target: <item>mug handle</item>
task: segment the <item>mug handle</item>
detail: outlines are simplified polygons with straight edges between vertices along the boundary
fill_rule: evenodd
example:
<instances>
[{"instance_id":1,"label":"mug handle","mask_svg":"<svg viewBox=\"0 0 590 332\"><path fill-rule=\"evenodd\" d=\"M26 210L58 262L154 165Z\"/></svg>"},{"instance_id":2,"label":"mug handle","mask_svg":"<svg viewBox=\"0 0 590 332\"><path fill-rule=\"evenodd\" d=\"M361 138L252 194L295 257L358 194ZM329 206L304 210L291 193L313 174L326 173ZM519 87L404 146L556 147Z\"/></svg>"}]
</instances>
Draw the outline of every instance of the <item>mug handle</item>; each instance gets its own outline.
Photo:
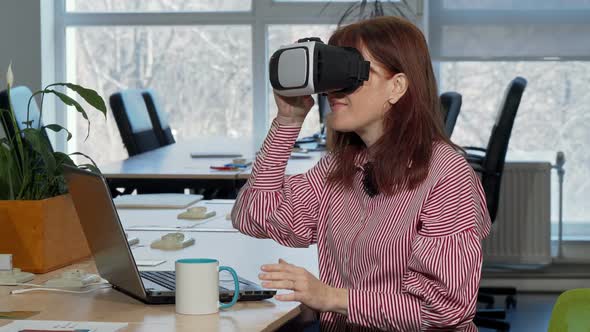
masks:
<instances>
[{"instance_id":1,"label":"mug handle","mask_svg":"<svg viewBox=\"0 0 590 332\"><path fill-rule=\"evenodd\" d=\"M239 297L239 280L237 274L233 268L226 266L220 266L219 269L220 272L225 270L231 273L234 281L234 294L232 300L228 303L223 303L220 305L220 309L225 309L235 305Z\"/></svg>"}]
</instances>

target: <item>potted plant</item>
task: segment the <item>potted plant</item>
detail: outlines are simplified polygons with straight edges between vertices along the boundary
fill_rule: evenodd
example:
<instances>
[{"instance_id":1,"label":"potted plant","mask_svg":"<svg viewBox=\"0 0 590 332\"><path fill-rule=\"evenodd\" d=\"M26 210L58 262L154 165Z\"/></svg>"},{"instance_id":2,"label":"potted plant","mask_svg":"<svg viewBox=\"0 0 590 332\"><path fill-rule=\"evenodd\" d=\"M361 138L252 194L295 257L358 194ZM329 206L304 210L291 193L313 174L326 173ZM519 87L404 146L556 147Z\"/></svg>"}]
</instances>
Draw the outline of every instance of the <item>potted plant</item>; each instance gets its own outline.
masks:
<instances>
[{"instance_id":1,"label":"potted plant","mask_svg":"<svg viewBox=\"0 0 590 332\"><path fill-rule=\"evenodd\" d=\"M69 83L56 83L32 94L29 99L26 121L17 122L10 94L13 84L12 70L9 65L7 76L8 109L0 109L0 253L12 253L14 266L33 273L44 273L62 267L89 256L90 252L71 199L68 193L63 174L63 165L76 166L74 162L70 155L79 155L90 159L90 163L77 166L95 172L100 172L98 168L88 156L78 152L67 154L53 150L44 131L66 132L68 141L72 137L71 133L59 124L40 125L43 107L43 97L48 94L53 94L66 105L73 106L79 114L88 120L87 114L81 104L64 93L57 91L55 87L63 87L76 93L91 106L106 115L106 106L103 99L93 90ZM41 102L38 114L31 113L31 104L35 102L34 96L41 96ZM33 119L38 118L35 126Z\"/></svg>"}]
</instances>

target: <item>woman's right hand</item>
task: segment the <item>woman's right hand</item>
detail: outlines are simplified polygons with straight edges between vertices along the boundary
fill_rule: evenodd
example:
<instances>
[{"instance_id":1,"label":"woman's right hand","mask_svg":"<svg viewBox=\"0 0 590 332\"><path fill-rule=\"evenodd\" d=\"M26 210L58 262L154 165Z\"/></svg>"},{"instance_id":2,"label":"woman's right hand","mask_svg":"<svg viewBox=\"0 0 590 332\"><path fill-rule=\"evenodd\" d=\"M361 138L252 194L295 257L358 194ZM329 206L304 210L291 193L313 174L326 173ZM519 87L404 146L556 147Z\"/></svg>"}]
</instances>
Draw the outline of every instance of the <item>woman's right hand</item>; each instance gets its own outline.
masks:
<instances>
[{"instance_id":1,"label":"woman's right hand","mask_svg":"<svg viewBox=\"0 0 590 332\"><path fill-rule=\"evenodd\" d=\"M278 108L277 121L283 125L298 126L302 125L306 116L314 104L314 100L310 95L304 96L288 97L282 96L274 92L274 97Z\"/></svg>"}]
</instances>

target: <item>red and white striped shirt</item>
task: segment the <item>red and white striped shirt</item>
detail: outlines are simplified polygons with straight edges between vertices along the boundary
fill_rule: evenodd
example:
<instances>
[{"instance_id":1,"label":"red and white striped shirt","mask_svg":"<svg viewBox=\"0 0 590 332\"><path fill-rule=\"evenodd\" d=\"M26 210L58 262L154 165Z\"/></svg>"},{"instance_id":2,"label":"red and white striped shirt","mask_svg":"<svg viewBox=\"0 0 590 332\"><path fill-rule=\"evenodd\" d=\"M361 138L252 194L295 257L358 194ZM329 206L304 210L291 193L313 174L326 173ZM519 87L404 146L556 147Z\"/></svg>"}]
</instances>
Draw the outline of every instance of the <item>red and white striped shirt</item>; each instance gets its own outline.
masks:
<instances>
[{"instance_id":1,"label":"red and white striped shirt","mask_svg":"<svg viewBox=\"0 0 590 332\"><path fill-rule=\"evenodd\" d=\"M243 233L258 238L271 238L283 245L291 247L306 247L317 242L319 261L320 280L333 287L348 289L348 316L330 312L320 313L321 330L337 331L375 329L398 331L449 330L478 331L473 323L482 262L481 241L489 232L491 226L480 181L465 159L451 147L442 143L435 143L427 179L416 188L389 196L379 194L371 198L363 191L362 169L367 157L363 154L357 156L355 164L359 170L355 176L352 188L327 183L326 178L336 161L330 154L323 157L318 164L304 174L285 176L285 168L300 128L280 125L274 121L253 168L250 178L238 195L232 214L233 225Z\"/></svg>"}]
</instances>

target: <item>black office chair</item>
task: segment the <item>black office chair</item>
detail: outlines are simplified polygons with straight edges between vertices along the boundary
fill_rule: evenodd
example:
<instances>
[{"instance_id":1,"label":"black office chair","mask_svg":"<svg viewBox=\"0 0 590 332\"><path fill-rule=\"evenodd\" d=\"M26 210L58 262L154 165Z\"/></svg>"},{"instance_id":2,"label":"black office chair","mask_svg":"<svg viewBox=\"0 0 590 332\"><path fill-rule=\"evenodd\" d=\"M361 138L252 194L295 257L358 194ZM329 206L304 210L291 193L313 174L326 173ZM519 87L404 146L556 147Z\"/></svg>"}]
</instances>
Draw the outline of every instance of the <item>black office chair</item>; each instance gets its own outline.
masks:
<instances>
[{"instance_id":1,"label":"black office chair","mask_svg":"<svg viewBox=\"0 0 590 332\"><path fill-rule=\"evenodd\" d=\"M135 89L128 89L112 94L109 99L110 106L112 111L124 145L127 150L130 157L135 155L153 150L166 145L161 143L158 133L159 131L153 123L153 119L150 115L142 94L143 90ZM135 189L139 193L160 193L173 192L182 193L184 189L183 183L169 183L165 187L149 181L142 181L138 180L131 183L120 184L120 187L124 188L123 192L116 190L111 185L111 193L113 197L123 194L131 194Z\"/></svg>"},{"instance_id":2,"label":"black office chair","mask_svg":"<svg viewBox=\"0 0 590 332\"><path fill-rule=\"evenodd\" d=\"M161 146L169 145L175 143L175 140L172 133L166 114L162 108L159 99L154 90L150 89L146 89L142 91L142 96L146 105L153 127L159 142Z\"/></svg>"},{"instance_id":3,"label":"black office chair","mask_svg":"<svg viewBox=\"0 0 590 332\"><path fill-rule=\"evenodd\" d=\"M441 94L440 98L441 106L441 110L443 113L444 126L445 132L450 139L451 136L461 109L462 101L462 95L456 92L449 91Z\"/></svg>"},{"instance_id":4,"label":"black office chair","mask_svg":"<svg viewBox=\"0 0 590 332\"><path fill-rule=\"evenodd\" d=\"M17 128L10 126L4 129L8 137L14 137L16 130L22 131L26 128L28 104L33 92L28 87L23 86L12 87L10 93L10 100L17 124ZM32 100L30 104L29 119L31 123L29 127L37 128L40 114L39 109L35 100ZM0 109L9 109L9 103L8 90L4 90L0 92ZM10 116L7 112L2 112L2 117L3 115L6 124L12 123ZM45 130L42 130L42 134L50 148L52 148L50 141ZM40 126L43 126L42 121Z\"/></svg>"},{"instance_id":5,"label":"black office chair","mask_svg":"<svg viewBox=\"0 0 590 332\"><path fill-rule=\"evenodd\" d=\"M109 101L111 108L124 144L129 156L133 156L145 152L158 148L162 146L159 141L147 108L143 98L141 90L135 89L128 89L114 94L110 96Z\"/></svg>"},{"instance_id":6,"label":"black office chair","mask_svg":"<svg viewBox=\"0 0 590 332\"><path fill-rule=\"evenodd\" d=\"M505 159L514 122L527 81L521 77L516 77L509 85L507 89L488 142L487 148L465 147L467 154L467 159L471 165L481 176L482 185L485 193L487 206L492 222L494 222L497 213L502 175L505 163ZM501 331L509 331L510 325L504 320L506 312L502 309L478 309L474 319L475 324L481 327L492 328ZM487 288L481 287L479 291L478 302L485 302L490 308L494 303L493 295L507 295L507 307L515 305L516 289L512 287L498 288Z\"/></svg>"}]
</instances>

